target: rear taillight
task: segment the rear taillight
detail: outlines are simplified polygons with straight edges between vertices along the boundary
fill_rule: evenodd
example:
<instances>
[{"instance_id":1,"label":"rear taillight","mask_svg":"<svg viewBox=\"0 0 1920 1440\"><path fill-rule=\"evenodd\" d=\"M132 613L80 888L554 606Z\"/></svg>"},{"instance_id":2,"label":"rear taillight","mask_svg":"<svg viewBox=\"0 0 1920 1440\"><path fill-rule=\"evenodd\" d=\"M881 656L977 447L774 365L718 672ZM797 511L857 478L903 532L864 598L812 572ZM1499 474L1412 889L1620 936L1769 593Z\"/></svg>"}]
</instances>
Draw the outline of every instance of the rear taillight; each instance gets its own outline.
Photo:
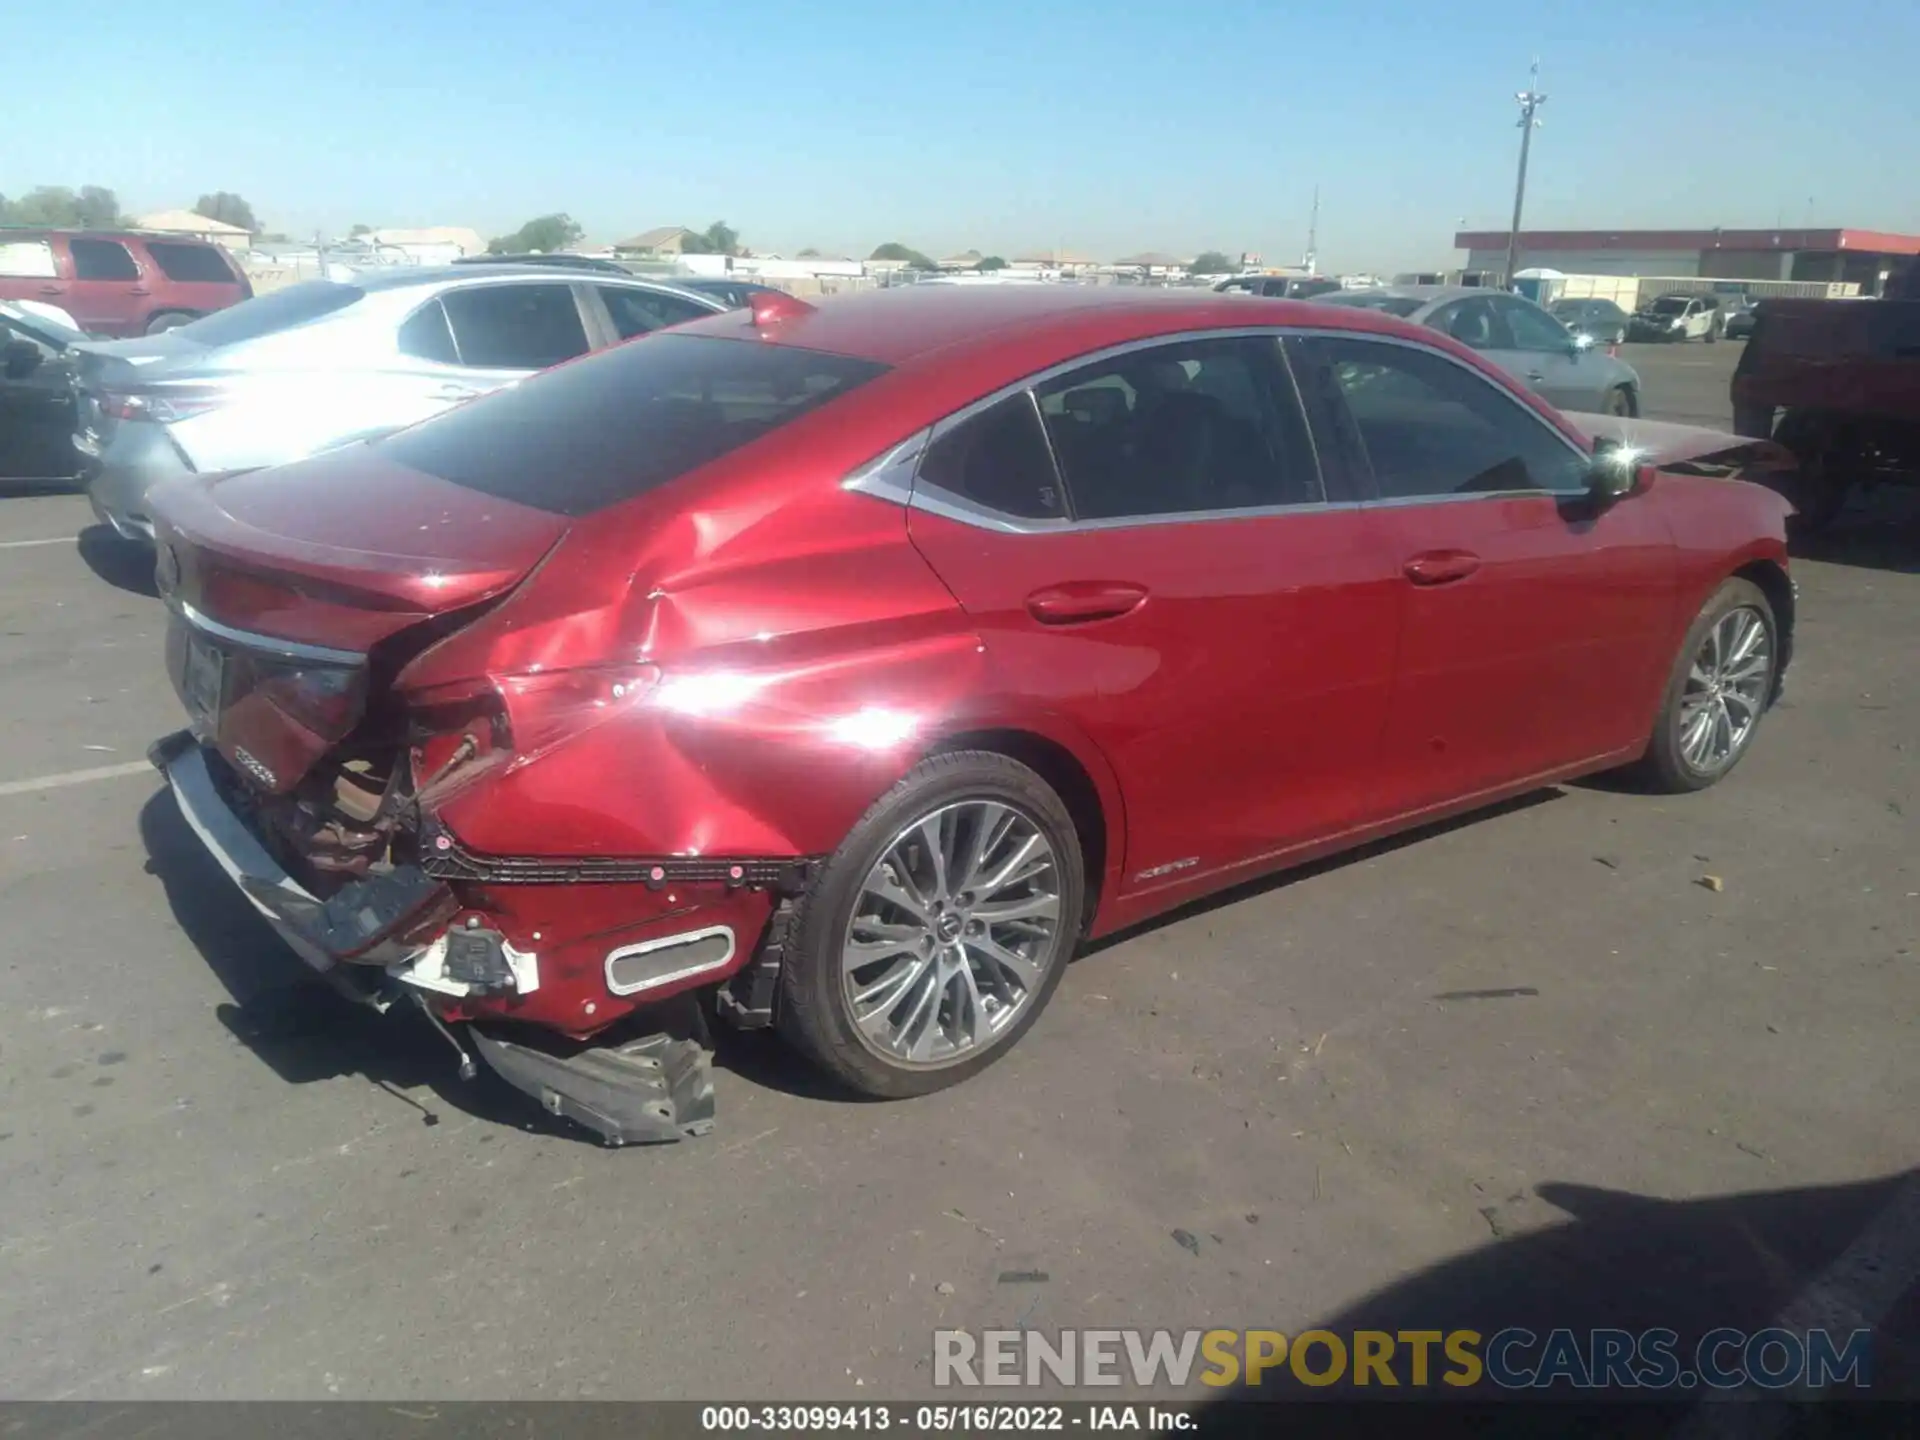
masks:
<instances>
[{"instance_id":1,"label":"rear taillight","mask_svg":"<svg viewBox=\"0 0 1920 1440\"><path fill-rule=\"evenodd\" d=\"M303 665L256 662L256 692L287 716L323 738L333 740L344 738L358 721L364 709L366 697L365 669L322 665Z\"/></svg>"},{"instance_id":2,"label":"rear taillight","mask_svg":"<svg viewBox=\"0 0 1920 1440\"><path fill-rule=\"evenodd\" d=\"M101 413L116 420L169 424L214 410L228 401L228 393L216 386L172 387L165 390L100 391L95 401Z\"/></svg>"}]
</instances>

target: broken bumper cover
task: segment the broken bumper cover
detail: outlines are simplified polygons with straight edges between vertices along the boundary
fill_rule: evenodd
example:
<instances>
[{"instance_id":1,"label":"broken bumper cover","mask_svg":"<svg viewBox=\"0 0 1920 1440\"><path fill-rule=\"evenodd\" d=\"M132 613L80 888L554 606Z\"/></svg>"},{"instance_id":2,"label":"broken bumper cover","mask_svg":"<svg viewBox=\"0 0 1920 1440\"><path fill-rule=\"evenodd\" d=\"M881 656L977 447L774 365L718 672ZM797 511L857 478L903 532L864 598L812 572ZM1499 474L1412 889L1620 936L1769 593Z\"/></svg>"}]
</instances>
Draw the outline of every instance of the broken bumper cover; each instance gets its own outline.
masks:
<instances>
[{"instance_id":1,"label":"broken bumper cover","mask_svg":"<svg viewBox=\"0 0 1920 1440\"><path fill-rule=\"evenodd\" d=\"M387 937L450 896L446 883L409 867L347 886L325 902L304 888L274 857L224 795L208 752L190 732L182 731L150 746L147 758L166 776L184 820L244 896L299 958L360 1000L386 1004L347 978L349 972L384 974L411 987L424 1005L426 991L457 997L469 993L470 985L448 973L460 936L443 934L426 943L404 944ZM702 1041L659 1034L562 1058L470 1026L467 1030L484 1061L506 1082L536 1100L550 1113L592 1129L608 1146L659 1143L706 1134L713 1128L715 1107L708 1047ZM502 951L514 991L527 994L539 986L537 958L507 948Z\"/></svg>"},{"instance_id":2,"label":"broken bumper cover","mask_svg":"<svg viewBox=\"0 0 1920 1440\"><path fill-rule=\"evenodd\" d=\"M709 1053L698 1041L656 1034L621 1045L587 1050L566 1059L473 1028L472 1035L481 1056L503 1080L538 1101L548 1113L574 1121L598 1134L609 1147L664 1143L710 1133L714 1124L715 1104Z\"/></svg>"},{"instance_id":3,"label":"broken bumper cover","mask_svg":"<svg viewBox=\"0 0 1920 1440\"><path fill-rule=\"evenodd\" d=\"M184 820L240 891L302 960L324 974L343 962L390 966L422 959L432 947L396 945L386 937L448 896L445 884L409 866L347 886L325 902L308 891L276 859L223 795L207 751L189 731L180 731L157 742L148 751L148 759L166 776Z\"/></svg>"}]
</instances>

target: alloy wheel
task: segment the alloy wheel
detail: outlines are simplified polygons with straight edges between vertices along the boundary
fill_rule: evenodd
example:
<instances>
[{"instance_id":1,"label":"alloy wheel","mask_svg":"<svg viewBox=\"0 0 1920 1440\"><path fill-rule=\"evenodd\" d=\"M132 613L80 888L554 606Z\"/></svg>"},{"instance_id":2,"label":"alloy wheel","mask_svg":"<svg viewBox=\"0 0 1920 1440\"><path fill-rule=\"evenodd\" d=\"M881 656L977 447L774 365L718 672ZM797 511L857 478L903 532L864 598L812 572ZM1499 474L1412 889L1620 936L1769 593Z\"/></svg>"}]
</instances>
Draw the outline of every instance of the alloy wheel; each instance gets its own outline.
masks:
<instances>
[{"instance_id":1,"label":"alloy wheel","mask_svg":"<svg viewBox=\"0 0 1920 1440\"><path fill-rule=\"evenodd\" d=\"M1711 775L1727 768L1748 743L1764 710L1772 676L1772 647L1766 622L1754 608L1742 606L1729 610L1709 627L1690 665L1677 712L1678 749L1686 765L1698 774Z\"/></svg>"},{"instance_id":2,"label":"alloy wheel","mask_svg":"<svg viewBox=\"0 0 1920 1440\"><path fill-rule=\"evenodd\" d=\"M1067 928L1061 902L1061 874L1053 846L1034 819L1010 803L970 799L941 807L907 825L885 846L860 887L842 944L842 985L853 1023L864 1044L889 1062L920 1068L940 1068L975 1056L1005 1035L1043 987L1051 967L1061 962Z\"/></svg>"}]
</instances>

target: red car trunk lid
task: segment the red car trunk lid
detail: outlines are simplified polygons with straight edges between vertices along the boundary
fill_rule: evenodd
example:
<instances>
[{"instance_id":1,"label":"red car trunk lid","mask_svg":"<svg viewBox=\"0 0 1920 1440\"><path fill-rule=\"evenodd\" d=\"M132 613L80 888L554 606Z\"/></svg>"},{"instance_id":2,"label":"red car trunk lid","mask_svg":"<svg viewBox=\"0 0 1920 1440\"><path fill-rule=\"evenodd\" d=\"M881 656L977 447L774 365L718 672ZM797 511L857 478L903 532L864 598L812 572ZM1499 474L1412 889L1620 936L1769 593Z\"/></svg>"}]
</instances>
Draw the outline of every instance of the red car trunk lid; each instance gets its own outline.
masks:
<instances>
[{"instance_id":1,"label":"red car trunk lid","mask_svg":"<svg viewBox=\"0 0 1920 1440\"><path fill-rule=\"evenodd\" d=\"M388 462L365 446L284 467L176 484L155 492L158 579L174 614L167 655L172 678L198 729L256 782L275 792L288 789L361 718L370 688L384 683L377 647L414 627L496 599L518 585L568 529L566 518L512 504Z\"/></svg>"}]
</instances>

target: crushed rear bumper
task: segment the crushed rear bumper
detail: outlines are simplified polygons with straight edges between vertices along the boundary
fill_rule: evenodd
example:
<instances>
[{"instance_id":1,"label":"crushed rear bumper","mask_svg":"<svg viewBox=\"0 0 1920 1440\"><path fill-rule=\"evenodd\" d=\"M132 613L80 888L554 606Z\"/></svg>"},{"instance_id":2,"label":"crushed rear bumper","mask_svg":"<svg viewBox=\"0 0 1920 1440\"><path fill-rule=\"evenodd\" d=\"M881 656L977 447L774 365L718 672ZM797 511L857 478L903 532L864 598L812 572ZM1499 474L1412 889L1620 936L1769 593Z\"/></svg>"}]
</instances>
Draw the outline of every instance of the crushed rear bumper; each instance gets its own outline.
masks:
<instances>
[{"instance_id":1,"label":"crushed rear bumper","mask_svg":"<svg viewBox=\"0 0 1920 1440\"><path fill-rule=\"evenodd\" d=\"M385 1011L399 994L408 990L469 1066L460 1038L434 1012L425 992L459 995L466 986L448 979L448 935L408 943L391 938L403 930L415 935L430 927L434 907L454 908L448 884L409 866L351 884L323 902L290 874L229 802L207 749L187 730L153 743L147 758L165 775L183 818L222 870L295 954L351 997ZM655 1034L563 1055L465 1025L465 1034L491 1070L553 1114L593 1130L609 1146L668 1142L708 1133L715 1123L710 1042L696 1005L690 1035ZM538 958L507 949L514 988L525 994L539 985Z\"/></svg>"}]
</instances>

